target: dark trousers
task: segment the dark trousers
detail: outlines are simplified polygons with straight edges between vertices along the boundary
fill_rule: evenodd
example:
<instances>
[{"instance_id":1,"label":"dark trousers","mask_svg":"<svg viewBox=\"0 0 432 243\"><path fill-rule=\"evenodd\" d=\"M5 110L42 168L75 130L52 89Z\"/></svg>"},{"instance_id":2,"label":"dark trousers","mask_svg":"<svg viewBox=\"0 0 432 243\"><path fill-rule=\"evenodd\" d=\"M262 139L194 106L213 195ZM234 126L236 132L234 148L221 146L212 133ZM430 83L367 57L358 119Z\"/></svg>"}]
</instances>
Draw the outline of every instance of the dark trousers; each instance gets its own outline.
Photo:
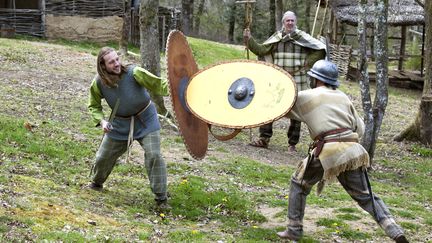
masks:
<instances>
[{"instance_id":1,"label":"dark trousers","mask_svg":"<svg viewBox=\"0 0 432 243\"><path fill-rule=\"evenodd\" d=\"M290 119L290 125L287 132L288 140L289 145L295 145L299 142L301 126L301 122L296 120ZM273 123L269 123L259 127L259 129L260 137L267 138L271 138L273 134L273 132L272 127Z\"/></svg>"},{"instance_id":2,"label":"dark trousers","mask_svg":"<svg viewBox=\"0 0 432 243\"><path fill-rule=\"evenodd\" d=\"M366 175L360 167L357 169L343 172L336 177L347 193L357 202L360 207L370 214L379 225L383 228L385 232L390 238L394 239L403 233L402 229L394 220L390 212L384 202L377 196L373 194L374 200L371 199L367 185ZM292 237L299 240L303 234L303 220L306 204L306 199L311 191L312 187L322 179L324 171L319 159L314 159L311 162L305 172L302 179L297 179L298 171L292 176L289 196L288 217L289 221L287 229Z\"/></svg>"}]
</instances>

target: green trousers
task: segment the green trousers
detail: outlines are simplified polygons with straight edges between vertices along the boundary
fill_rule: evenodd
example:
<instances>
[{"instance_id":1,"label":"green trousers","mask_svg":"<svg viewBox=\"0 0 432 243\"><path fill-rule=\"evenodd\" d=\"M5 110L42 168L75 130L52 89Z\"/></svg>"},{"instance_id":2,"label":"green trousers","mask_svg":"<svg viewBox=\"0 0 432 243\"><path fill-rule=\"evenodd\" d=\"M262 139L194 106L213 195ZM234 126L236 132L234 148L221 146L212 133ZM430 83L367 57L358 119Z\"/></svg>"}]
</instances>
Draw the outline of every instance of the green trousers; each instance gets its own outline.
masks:
<instances>
[{"instance_id":1,"label":"green trousers","mask_svg":"<svg viewBox=\"0 0 432 243\"><path fill-rule=\"evenodd\" d=\"M149 180L151 189L154 194L156 200L165 200L167 197L167 174L166 165L161 155L160 148L160 131L158 130L147 135L141 139L137 140L144 150L144 158L145 166ZM99 148L96 154L96 161L92 170L93 177L92 180L95 184L101 185L105 182L112 171L119 157L127 151L127 141L117 140L112 139L105 135Z\"/></svg>"}]
</instances>

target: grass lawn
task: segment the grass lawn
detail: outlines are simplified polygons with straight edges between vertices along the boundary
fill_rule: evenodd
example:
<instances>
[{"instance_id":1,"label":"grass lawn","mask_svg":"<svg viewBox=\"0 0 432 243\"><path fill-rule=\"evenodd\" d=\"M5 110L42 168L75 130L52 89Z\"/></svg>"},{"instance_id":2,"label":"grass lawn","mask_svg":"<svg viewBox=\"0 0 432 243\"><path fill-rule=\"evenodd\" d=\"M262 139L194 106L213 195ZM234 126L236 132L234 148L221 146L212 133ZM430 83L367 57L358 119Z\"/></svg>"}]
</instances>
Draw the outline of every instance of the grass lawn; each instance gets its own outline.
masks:
<instances>
[{"instance_id":1,"label":"grass lawn","mask_svg":"<svg viewBox=\"0 0 432 243\"><path fill-rule=\"evenodd\" d=\"M156 210L142 158L143 151L135 143L130 163L118 162L101 193L83 189L89 181L89 173L101 135L100 130L92 127L86 105L88 88L95 71L95 56L101 46L96 44L32 39L0 39L0 160L0 242L7 242L146 242L151 241L176 242L271 242L279 240L275 234L286 226L286 212L289 181L299 159L304 156L309 141L306 135L302 136L298 155L290 157L286 152L286 129L283 122L276 124L270 150L257 150L247 146L247 134L243 133L231 141L221 142L210 139L209 152L205 159L198 161L189 156L178 133L162 122L162 152L167 162L171 210L163 212ZM389 103L379 139L371 178L374 191L386 202L396 219L405 228L408 238L413 242L432 242L432 189L432 149L417 143L395 143L390 138L410 123L418 107L420 92L390 88ZM380 228L351 199L336 182L328 186L320 197L311 192L306 210L304 242L391 242ZM225 60L246 58L244 48L191 38L187 38L200 68ZM354 101L358 111L362 111L358 83L343 82L341 87ZM136 54L140 51L131 47Z\"/></svg>"}]
</instances>

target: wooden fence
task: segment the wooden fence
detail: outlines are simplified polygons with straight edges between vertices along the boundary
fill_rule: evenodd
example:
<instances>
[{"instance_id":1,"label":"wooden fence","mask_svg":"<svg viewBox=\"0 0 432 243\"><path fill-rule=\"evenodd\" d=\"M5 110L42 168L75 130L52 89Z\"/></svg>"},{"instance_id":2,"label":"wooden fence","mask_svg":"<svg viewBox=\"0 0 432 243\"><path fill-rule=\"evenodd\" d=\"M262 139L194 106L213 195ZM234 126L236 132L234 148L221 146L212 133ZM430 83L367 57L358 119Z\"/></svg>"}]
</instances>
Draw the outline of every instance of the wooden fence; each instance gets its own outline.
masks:
<instances>
[{"instance_id":1,"label":"wooden fence","mask_svg":"<svg viewBox=\"0 0 432 243\"><path fill-rule=\"evenodd\" d=\"M109 16L118 16L122 17L124 14L124 1L120 0L38 0L39 9L27 9L5 8L0 8L0 25L5 32L14 31L14 33L37 36L41 37L45 36L45 15L50 14L57 16L79 16L95 18L99 18ZM166 40L170 30L179 28L180 18L180 10L172 8L159 7L159 27L161 50L164 50ZM130 42L136 45L140 45L139 14L138 6L136 9L132 8L131 17ZM14 2L10 6L15 6Z\"/></svg>"}]
</instances>

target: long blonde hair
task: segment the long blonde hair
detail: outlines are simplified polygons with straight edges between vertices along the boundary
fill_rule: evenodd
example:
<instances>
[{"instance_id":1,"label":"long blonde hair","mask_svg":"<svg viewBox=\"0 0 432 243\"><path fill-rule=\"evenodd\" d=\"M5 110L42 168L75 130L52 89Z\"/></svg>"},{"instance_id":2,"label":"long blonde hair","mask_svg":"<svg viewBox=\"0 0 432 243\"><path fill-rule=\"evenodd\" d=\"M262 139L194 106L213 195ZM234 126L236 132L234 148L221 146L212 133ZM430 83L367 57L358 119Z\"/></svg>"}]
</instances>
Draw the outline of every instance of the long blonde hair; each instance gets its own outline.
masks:
<instances>
[{"instance_id":1,"label":"long blonde hair","mask_svg":"<svg viewBox=\"0 0 432 243\"><path fill-rule=\"evenodd\" d=\"M109 74L106 69L105 67L105 63L104 56L116 50L110 47L102 47L100 51L99 52L97 59L97 72L101 80L102 84L103 84L111 88L119 86L117 84L120 79L121 75ZM121 73L122 73L126 72L127 68L122 63L121 65Z\"/></svg>"}]
</instances>

